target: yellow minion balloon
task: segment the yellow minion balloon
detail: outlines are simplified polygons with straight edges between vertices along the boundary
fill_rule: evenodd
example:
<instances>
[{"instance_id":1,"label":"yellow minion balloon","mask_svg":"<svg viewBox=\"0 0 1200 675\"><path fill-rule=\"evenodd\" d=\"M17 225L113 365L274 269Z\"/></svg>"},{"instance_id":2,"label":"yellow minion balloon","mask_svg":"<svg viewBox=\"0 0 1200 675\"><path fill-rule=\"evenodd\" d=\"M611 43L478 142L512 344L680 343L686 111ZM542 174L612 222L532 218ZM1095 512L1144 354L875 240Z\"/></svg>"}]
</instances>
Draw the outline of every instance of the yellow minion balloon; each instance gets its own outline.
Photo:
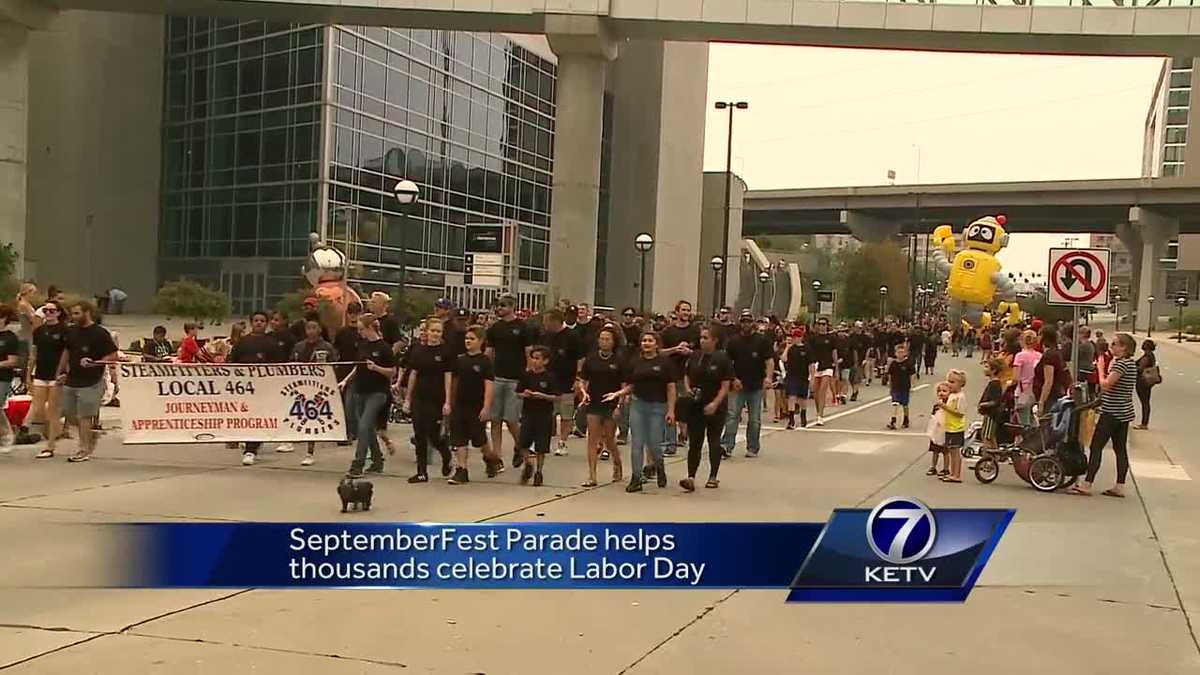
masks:
<instances>
[{"instance_id":1,"label":"yellow minion balloon","mask_svg":"<svg viewBox=\"0 0 1200 675\"><path fill-rule=\"evenodd\" d=\"M948 225L939 226L934 230L932 243L936 246L931 255L938 269L948 276L947 289L950 325L961 320L972 326L982 327L984 315L998 295L1003 301L1012 302L1016 299L1015 287L1010 279L1001 273L1001 265L995 254L1008 243L1008 234L1004 231L1005 215L983 217L971 223L963 233L963 250L957 251L952 227Z\"/></svg>"}]
</instances>

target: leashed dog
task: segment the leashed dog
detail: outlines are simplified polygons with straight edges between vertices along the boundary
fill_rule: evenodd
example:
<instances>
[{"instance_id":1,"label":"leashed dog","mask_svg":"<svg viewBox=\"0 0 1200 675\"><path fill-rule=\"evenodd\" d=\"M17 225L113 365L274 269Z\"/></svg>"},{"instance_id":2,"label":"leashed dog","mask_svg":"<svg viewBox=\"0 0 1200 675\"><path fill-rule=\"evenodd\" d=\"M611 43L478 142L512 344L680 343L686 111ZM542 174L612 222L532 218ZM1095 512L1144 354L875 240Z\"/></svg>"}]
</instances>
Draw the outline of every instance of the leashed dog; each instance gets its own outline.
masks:
<instances>
[{"instance_id":1,"label":"leashed dog","mask_svg":"<svg viewBox=\"0 0 1200 675\"><path fill-rule=\"evenodd\" d=\"M373 484L367 481L344 478L337 487L337 491L342 503L341 513L351 510L370 511L373 494Z\"/></svg>"}]
</instances>

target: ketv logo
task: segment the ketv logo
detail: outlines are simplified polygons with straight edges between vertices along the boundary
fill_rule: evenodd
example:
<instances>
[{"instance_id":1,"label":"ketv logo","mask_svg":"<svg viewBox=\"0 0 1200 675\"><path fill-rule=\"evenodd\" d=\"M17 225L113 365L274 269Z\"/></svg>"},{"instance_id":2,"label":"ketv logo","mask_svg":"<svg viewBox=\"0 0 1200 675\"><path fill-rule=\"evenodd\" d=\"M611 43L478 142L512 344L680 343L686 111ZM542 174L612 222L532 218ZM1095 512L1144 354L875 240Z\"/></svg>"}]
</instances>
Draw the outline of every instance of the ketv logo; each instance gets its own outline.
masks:
<instances>
[{"instance_id":1,"label":"ketv logo","mask_svg":"<svg viewBox=\"0 0 1200 675\"><path fill-rule=\"evenodd\" d=\"M916 499L904 497L893 497L883 501L873 509L867 519L866 532L867 543L878 558L890 565L864 566L864 581L868 583L893 584L909 584L932 581L937 571L937 566L917 564L927 556L935 544L937 533L937 523L932 511L928 506Z\"/></svg>"}]
</instances>

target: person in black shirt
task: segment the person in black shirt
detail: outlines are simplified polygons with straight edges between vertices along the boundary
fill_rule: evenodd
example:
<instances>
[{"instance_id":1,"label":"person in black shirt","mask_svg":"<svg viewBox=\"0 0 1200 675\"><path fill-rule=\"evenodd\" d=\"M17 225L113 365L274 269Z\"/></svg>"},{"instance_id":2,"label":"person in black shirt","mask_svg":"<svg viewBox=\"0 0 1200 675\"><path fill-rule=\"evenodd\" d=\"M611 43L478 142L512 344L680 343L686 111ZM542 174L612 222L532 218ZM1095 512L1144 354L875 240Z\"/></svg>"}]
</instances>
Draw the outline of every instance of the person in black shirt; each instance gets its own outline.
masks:
<instances>
[{"instance_id":1,"label":"person in black shirt","mask_svg":"<svg viewBox=\"0 0 1200 675\"><path fill-rule=\"evenodd\" d=\"M13 444L14 436L8 417L4 414L8 397L12 390L12 381L15 376L15 370L20 362L22 349L20 341L16 333L8 329L8 325L16 318L16 313L13 308L6 304L0 304L0 450L6 451Z\"/></svg>"},{"instance_id":2,"label":"person in black shirt","mask_svg":"<svg viewBox=\"0 0 1200 675\"><path fill-rule=\"evenodd\" d=\"M523 400L520 438L517 445L524 458L521 480L521 484L527 484L532 476L534 487L542 485L545 458L549 451L550 441L553 434L554 407L559 395L554 375L545 368L550 359L549 351L544 345L531 348L529 356L529 369L522 374L517 383L517 393Z\"/></svg>"},{"instance_id":3,"label":"person in black shirt","mask_svg":"<svg viewBox=\"0 0 1200 675\"><path fill-rule=\"evenodd\" d=\"M559 397L555 405L555 413L558 417L558 442L553 454L564 457L567 453L566 443L573 425L575 413L574 403L576 378L580 361L584 354L582 343L578 331L566 327L564 323L564 314L558 310L549 310L543 315L544 331L538 343L548 348L550 361L548 367L553 376Z\"/></svg>"},{"instance_id":4,"label":"person in black shirt","mask_svg":"<svg viewBox=\"0 0 1200 675\"><path fill-rule=\"evenodd\" d=\"M451 394L453 358L447 345L443 341L444 325L440 319L431 318L426 321L426 341L411 348L406 362L409 369L408 384L403 409L412 415L414 439L417 463L417 473L409 479L410 484L428 482L427 462L429 446L435 446L442 457L442 476L450 476L452 469L449 447L441 432L442 421L451 411Z\"/></svg>"},{"instance_id":5,"label":"person in black shirt","mask_svg":"<svg viewBox=\"0 0 1200 675\"><path fill-rule=\"evenodd\" d=\"M639 341L640 353L629 362L626 371L626 383L618 395L632 394L629 409L631 437L631 479L626 492L641 492L643 479L657 477L658 487L665 487L667 483L662 447L666 428L675 423L674 414L677 376L669 358L661 354L661 338L656 332L648 331L642 334ZM649 466L645 464L647 450L653 459Z\"/></svg>"},{"instance_id":6,"label":"person in black shirt","mask_svg":"<svg viewBox=\"0 0 1200 675\"><path fill-rule=\"evenodd\" d=\"M774 387L774 345L766 334L755 331L754 316L747 310L743 310L739 320L739 333L728 340L725 349L733 365L735 377L733 386L732 403L729 407L722 443L725 457L731 456L736 441L737 429L743 408L747 409L746 446L746 458L756 458L761 448L760 439L764 389Z\"/></svg>"},{"instance_id":7,"label":"person in black shirt","mask_svg":"<svg viewBox=\"0 0 1200 675\"><path fill-rule=\"evenodd\" d=\"M367 309L378 319L381 338L389 345L394 345L402 333L400 324L396 317L392 316L389 311L391 299L388 294L379 291L371 293Z\"/></svg>"},{"instance_id":8,"label":"person in black shirt","mask_svg":"<svg viewBox=\"0 0 1200 675\"><path fill-rule=\"evenodd\" d=\"M163 326L155 326L152 332L152 339L143 339L142 348L142 363L156 363L169 362L175 351L172 344L167 338L167 329Z\"/></svg>"},{"instance_id":9,"label":"person in black shirt","mask_svg":"<svg viewBox=\"0 0 1200 675\"><path fill-rule=\"evenodd\" d=\"M602 452L613 459L613 482L619 482L624 479L621 458L616 445L616 425L614 414L619 402L624 373L621 359L615 351L618 339L615 327L605 327L597 334L597 349L583 360L580 369L581 406L585 409L587 417L588 479L583 483L583 487L593 487L597 485L597 466Z\"/></svg>"},{"instance_id":10,"label":"person in black shirt","mask_svg":"<svg viewBox=\"0 0 1200 675\"><path fill-rule=\"evenodd\" d=\"M324 329L319 319L314 316L305 321L305 332L304 339L296 344L291 357L291 362L302 363L330 363L338 360L338 355L334 347L323 337ZM307 444L307 454L301 462L301 466L311 466L315 461L316 442L310 440Z\"/></svg>"},{"instance_id":11,"label":"person in black shirt","mask_svg":"<svg viewBox=\"0 0 1200 675\"><path fill-rule=\"evenodd\" d=\"M277 311L271 316L269 336L276 340L278 345L276 353L279 362L285 362L291 357L296 344L299 340L289 326L287 313Z\"/></svg>"},{"instance_id":12,"label":"person in black shirt","mask_svg":"<svg viewBox=\"0 0 1200 675\"><path fill-rule=\"evenodd\" d=\"M860 386L864 377L864 365L870 345L870 341L864 331L863 322L857 321L851 329L848 339L847 344L850 355L850 374L851 392L850 401L857 401L860 391Z\"/></svg>"},{"instance_id":13,"label":"person in black shirt","mask_svg":"<svg viewBox=\"0 0 1200 675\"><path fill-rule=\"evenodd\" d=\"M683 377L687 362L693 351L699 349L700 331L699 325L692 322L692 304L685 300L680 300L676 304L671 325L663 330L662 339L664 347L663 354L668 355L679 378L677 385L677 398L675 417L678 423L667 429L663 451L666 456L676 455L676 446L687 442L687 424L690 417L689 407L691 402L690 392L683 386Z\"/></svg>"},{"instance_id":14,"label":"person in black shirt","mask_svg":"<svg viewBox=\"0 0 1200 675\"><path fill-rule=\"evenodd\" d=\"M520 437L520 424L522 399L516 395L516 383L526 368L528 354L534 342L524 322L515 316L515 299L510 296L502 296L497 303L496 312L499 319L488 328L486 339L488 357L492 360L494 372L494 393L490 413L492 446L497 454L503 455L503 427L507 425L515 445ZM523 457L515 447L512 461L514 469L522 465Z\"/></svg>"},{"instance_id":15,"label":"person in black shirt","mask_svg":"<svg viewBox=\"0 0 1200 675\"><path fill-rule=\"evenodd\" d=\"M62 429L62 384L57 379L59 363L66 348L66 336L65 311L59 303L52 301L40 308L43 316L41 325L34 329L32 341L30 389L32 397L30 408L23 425L23 429L32 424L35 417L44 420L47 445L35 458L46 459L55 457L56 445Z\"/></svg>"},{"instance_id":16,"label":"person in black shirt","mask_svg":"<svg viewBox=\"0 0 1200 675\"><path fill-rule=\"evenodd\" d=\"M621 329L623 336L622 344L625 348L626 355L636 353L638 341L641 334L641 328L638 324L637 319L637 313L633 307L626 307L622 310Z\"/></svg>"},{"instance_id":17,"label":"person in black shirt","mask_svg":"<svg viewBox=\"0 0 1200 675\"><path fill-rule=\"evenodd\" d=\"M449 481L450 485L469 483L468 458L468 443L481 450L488 477L493 477L504 470L504 462L489 448L485 425L489 417L491 401L494 389L492 363L482 351L485 330L480 326L474 325L466 329L464 336L467 352L456 357L453 369L451 414L450 419L450 441L455 450L457 467Z\"/></svg>"},{"instance_id":18,"label":"person in black shirt","mask_svg":"<svg viewBox=\"0 0 1200 675\"><path fill-rule=\"evenodd\" d=\"M691 493L695 488L695 478L700 462L702 449L706 438L708 442L710 471L705 488L715 488L719 486L718 474L723 454L721 434L726 423L727 411L727 400L734 378L734 366L726 354L718 350L717 328L708 325L700 330L699 349L691 354L686 365L685 386L692 392L693 400L688 421L689 429L688 477L680 481L680 487Z\"/></svg>"},{"instance_id":19,"label":"person in black shirt","mask_svg":"<svg viewBox=\"0 0 1200 675\"><path fill-rule=\"evenodd\" d=\"M79 447L76 453L67 459L71 462L83 462L89 459L94 451L96 441L94 422L98 414L105 387L104 378L105 364L116 357L117 348L109 332L95 321L95 309L88 302L76 302L70 309L73 325L67 330L66 347L61 357L57 372L65 386L63 394L64 410L66 417L77 421L79 434Z\"/></svg>"},{"instance_id":20,"label":"person in black shirt","mask_svg":"<svg viewBox=\"0 0 1200 675\"><path fill-rule=\"evenodd\" d=\"M281 341L275 336L267 334L266 330L269 322L268 315L261 310L251 316L251 332L238 339L227 358L227 362L255 364L278 363L285 361L287 357L281 351ZM246 466L254 465L258 453L262 442L246 442L242 463Z\"/></svg>"},{"instance_id":21,"label":"person in black shirt","mask_svg":"<svg viewBox=\"0 0 1200 675\"><path fill-rule=\"evenodd\" d=\"M357 364L340 386L354 386L357 411L355 418L358 426L356 437L356 452L346 476L352 478L361 478L369 451L371 464L367 471L374 473L382 472L384 459L380 446L377 432L378 420L388 404L390 387L396 373L396 363L392 346L384 341L379 332L377 319L373 314L365 313L359 317L360 339L357 346Z\"/></svg>"},{"instance_id":22,"label":"person in black shirt","mask_svg":"<svg viewBox=\"0 0 1200 675\"><path fill-rule=\"evenodd\" d=\"M896 421L898 409L903 409L903 428L910 428L910 410L909 405L913 377L919 378L919 372L906 344L900 342L895 349L895 357L888 366L888 375L892 407L891 418L887 428L892 430L896 430Z\"/></svg>"},{"instance_id":23,"label":"person in black shirt","mask_svg":"<svg viewBox=\"0 0 1200 675\"><path fill-rule=\"evenodd\" d=\"M816 364L813 377L815 405L817 416L814 426L824 426L823 415L829 396L835 370L839 361L839 355L832 337L829 333L829 320L823 317L816 321L814 334L807 339L812 362Z\"/></svg>"},{"instance_id":24,"label":"person in black shirt","mask_svg":"<svg viewBox=\"0 0 1200 675\"><path fill-rule=\"evenodd\" d=\"M335 376L339 382L347 379L355 367L350 362L357 357L359 351L358 346L361 339L358 319L362 316L362 307L360 303L354 302L347 306L346 315L346 324L336 332L333 341L334 348L343 362L334 367ZM348 445L356 439L358 426L357 417L357 406L354 387L344 387L342 393L347 426L348 440L339 443L339 445Z\"/></svg>"},{"instance_id":25,"label":"person in black shirt","mask_svg":"<svg viewBox=\"0 0 1200 675\"><path fill-rule=\"evenodd\" d=\"M802 331L797 329L792 332L790 344L784 354L784 366L785 370L784 389L788 398L788 422L787 427L790 431L795 428L795 413L800 412L800 427L807 427L807 401L810 395L810 386L813 361Z\"/></svg>"}]
</instances>

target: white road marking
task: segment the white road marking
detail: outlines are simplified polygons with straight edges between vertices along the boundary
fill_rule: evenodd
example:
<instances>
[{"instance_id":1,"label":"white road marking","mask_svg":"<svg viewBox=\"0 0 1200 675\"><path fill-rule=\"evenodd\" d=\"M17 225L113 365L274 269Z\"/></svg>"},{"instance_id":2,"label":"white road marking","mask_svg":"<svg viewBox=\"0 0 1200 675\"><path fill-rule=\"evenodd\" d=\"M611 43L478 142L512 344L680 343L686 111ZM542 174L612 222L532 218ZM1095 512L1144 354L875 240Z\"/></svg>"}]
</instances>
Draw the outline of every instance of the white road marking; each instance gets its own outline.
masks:
<instances>
[{"instance_id":1,"label":"white road marking","mask_svg":"<svg viewBox=\"0 0 1200 675\"><path fill-rule=\"evenodd\" d=\"M822 450L825 452L831 452L862 455L873 454L889 446L881 443L863 440L850 440Z\"/></svg>"},{"instance_id":2,"label":"white road marking","mask_svg":"<svg viewBox=\"0 0 1200 675\"><path fill-rule=\"evenodd\" d=\"M800 432L850 434L893 436L902 437L900 436L923 437L927 434L919 432L908 432L898 431L874 430L837 429L813 427L811 425L806 428L798 428L795 430ZM783 427L768 427L764 426L763 430L784 431L788 431Z\"/></svg>"},{"instance_id":3,"label":"white road marking","mask_svg":"<svg viewBox=\"0 0 1200 675\"><path fill-rule=\"evenodd\" d=\"M1130 460L1130 468L1139 479L1144 478L1188 481L1193 480L1182 466L1163 462Z\"/></svg>"}]
</instances>

